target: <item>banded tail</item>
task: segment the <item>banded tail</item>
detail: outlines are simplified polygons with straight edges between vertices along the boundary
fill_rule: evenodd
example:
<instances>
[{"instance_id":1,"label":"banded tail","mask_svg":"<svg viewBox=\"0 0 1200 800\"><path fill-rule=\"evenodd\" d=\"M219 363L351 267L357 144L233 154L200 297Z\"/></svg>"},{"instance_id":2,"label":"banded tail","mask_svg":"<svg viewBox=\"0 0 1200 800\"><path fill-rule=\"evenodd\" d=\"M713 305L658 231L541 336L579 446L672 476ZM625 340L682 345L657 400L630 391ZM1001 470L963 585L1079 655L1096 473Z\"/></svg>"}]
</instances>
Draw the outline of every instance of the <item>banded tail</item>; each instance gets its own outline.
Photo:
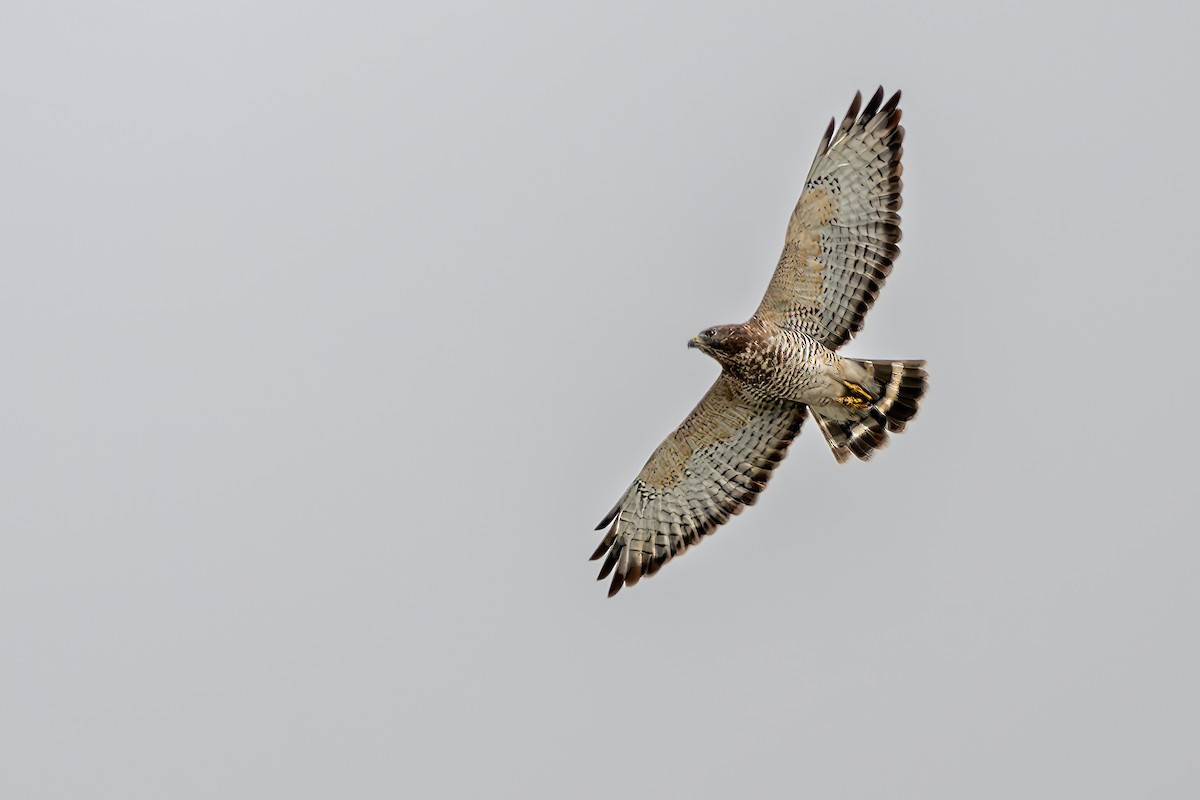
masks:
<instances>
[{"instance_id":1,"label":"banded tail","mask_svg":"<svg viewBox=\"0 0 1200 800\"><path fill-rule=\"evenodd\" d=\"M889 432L900 433L916 414L921 400L929 385L924 360L877 361L846 359L865 375L861 385L848 384L849 394L839 406L811 409L838 462L843 464L852 454L861 460L869 460L875 450L885 447L889 441Z\"/></svg>"}]
</instances>

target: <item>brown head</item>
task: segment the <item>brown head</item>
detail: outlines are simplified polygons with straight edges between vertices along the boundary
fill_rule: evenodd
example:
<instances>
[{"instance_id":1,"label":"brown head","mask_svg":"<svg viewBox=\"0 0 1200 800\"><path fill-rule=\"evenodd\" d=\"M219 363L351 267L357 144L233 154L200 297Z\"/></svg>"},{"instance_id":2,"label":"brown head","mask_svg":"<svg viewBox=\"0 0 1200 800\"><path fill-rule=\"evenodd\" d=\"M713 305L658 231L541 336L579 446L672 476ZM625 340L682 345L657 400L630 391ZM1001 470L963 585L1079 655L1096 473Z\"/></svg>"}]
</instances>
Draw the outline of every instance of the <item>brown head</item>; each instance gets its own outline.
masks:
<instances>
[{"instance_id":1,"label":"brown head","mask_svg":"<svg viewBox=\"0 0 1200 800\"><path fill-rule=\"evenodd\" d=\"M753 333L746 324L716 326L707 328L688 342L688 348L697 348L723 364L729 364L751 344Z\"/></svg>"}]
</instances>

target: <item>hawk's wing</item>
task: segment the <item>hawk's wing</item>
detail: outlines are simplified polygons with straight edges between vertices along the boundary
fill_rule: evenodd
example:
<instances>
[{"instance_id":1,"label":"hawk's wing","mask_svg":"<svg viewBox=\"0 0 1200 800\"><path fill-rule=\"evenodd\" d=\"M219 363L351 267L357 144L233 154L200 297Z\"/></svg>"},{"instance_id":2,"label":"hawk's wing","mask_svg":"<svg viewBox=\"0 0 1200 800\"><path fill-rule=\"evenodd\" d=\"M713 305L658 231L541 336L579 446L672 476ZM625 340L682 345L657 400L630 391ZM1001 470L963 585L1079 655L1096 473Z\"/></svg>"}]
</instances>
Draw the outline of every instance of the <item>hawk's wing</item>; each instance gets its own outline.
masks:
<instances>
[{"instance_id":1,"label":"hawk's wing","mask_svg":"<svg viewBox=\"0 0 1200 800\"><path fill-rule=\"evenodd\" d=\"M783 253L756 316L809 334L831 349L837 349L861 329L864 315L873 303L899 252L901 191L903 129L900 125L899 91L880 107L884 94L881 86L859 115L862 94L857 94L840 126L831 121L806 180L805 187L789 223Z\"/></svg>"},{"instance_id":2,"label":"hawk's wing","mask_svg":"<svg viewBox=\"0 0 1200 800\"><path fill-rule=\"evenodd\" d=\"M683 423L656 449L632 485L596 529L612 524L592 559L607 555L598 578L603 579L615 570L608 596L658 570L667 560L681 553L755 500L801 427L808 407L789 401L763 401L746 395L723 373Z\"/></svg>"}]
</instances>

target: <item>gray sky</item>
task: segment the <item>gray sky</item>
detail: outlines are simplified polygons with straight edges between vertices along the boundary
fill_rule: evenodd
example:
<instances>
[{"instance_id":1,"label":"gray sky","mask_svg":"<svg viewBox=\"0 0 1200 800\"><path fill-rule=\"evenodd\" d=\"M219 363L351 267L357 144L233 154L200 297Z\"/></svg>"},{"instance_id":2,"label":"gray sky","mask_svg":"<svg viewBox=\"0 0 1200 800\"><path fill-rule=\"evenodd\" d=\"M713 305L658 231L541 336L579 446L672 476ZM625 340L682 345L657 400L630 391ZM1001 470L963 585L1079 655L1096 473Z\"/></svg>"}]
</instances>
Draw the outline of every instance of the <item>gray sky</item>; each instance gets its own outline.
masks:
<instances>
[{"instance_id":1,"label":"gray sky","mask_svg":"<svg viewBox=\"0 0 1200 800\"><path fill-rule=\"evenodd\" d=\"M614 3L588 9L559 3L217 3L7 3L0 26L0 362L0 753L0 796L18 798L259 798L448 796L945 798L1186 797L1200 791L1196 524L1185 508L1196 481L1194 330L1196 185L1196 20L1149 1L1118 12L1083 3L962 9L960 4ZM684 345L701 327L747 318L766 286L795 199L827 119L878 84L905 90L904 252L850 356L928 358L932 390L916 422L872 463L838 466L810 423L758 504L653 578L609 601L595 577L593 526L716 376L717 365Z\"/></svg>"}]
</instances>

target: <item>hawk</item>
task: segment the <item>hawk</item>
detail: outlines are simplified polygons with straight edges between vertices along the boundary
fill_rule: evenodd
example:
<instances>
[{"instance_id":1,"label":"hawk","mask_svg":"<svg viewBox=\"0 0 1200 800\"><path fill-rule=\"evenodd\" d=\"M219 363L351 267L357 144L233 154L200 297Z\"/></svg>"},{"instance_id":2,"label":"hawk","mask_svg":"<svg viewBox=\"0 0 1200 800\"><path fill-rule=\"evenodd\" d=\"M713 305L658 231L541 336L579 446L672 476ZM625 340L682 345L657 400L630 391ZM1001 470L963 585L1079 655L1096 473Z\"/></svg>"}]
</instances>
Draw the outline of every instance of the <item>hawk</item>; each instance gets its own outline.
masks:
<instances>
[{"instance_id":1,"label":"hawk","mask_svg":"<svg viewBox=\"0 0 1200 800\"><path fill-rule=\"evenodd\" d=\"M746 323L707 328L687 343L721 363L721 375L684 422L655 450L635 480L595 530L609 529L591 559L604 558L598 580L612 575L609 596L651 574L756 500L811 410L837 461L869 458L914 417L928 384L923 360L855 360L836 353L861 327L899 253L903 130L898 92L885 102L881 86L863 108L859 92L839 125L831 119L788 225L783 251L760 306Z\"/></svg>"}]
</instances>

